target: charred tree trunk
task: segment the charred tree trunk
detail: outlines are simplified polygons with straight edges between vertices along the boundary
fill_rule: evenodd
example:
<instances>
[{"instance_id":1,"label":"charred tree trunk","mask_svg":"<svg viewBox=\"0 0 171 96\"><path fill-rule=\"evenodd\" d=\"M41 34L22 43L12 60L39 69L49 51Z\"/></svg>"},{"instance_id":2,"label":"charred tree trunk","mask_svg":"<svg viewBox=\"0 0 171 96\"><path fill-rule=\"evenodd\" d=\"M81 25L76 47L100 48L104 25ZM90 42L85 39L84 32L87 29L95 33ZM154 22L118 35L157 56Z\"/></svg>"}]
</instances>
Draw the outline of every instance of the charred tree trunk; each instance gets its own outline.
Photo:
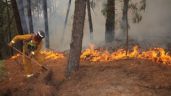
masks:
<instances>
[{"instance_id":1,"label":"charred tree trunk","mask_svg":"<svg viewBox=\"0 0 171 96\"><path fill-rule=\"evenodd\" d=\"M45 31L45 36L46 34L45 40L46 44L45 47L48 48L49 48L49 33L48 22L48 18L47 5L47 0L43 0L43 9L44 17Z\"/></svg>"},{"instance_id":2,"label":"charred tree trunk","mask_svg":"<svg viewBox=\"0 0 171 96\"><path fill-rule=\"evenodd\" d=\"M129 0L124 0L123 12L122 23L121 28L122 26L123 34L126 34L126 50L128 50L128 38L129 40L128 35L128 8ZM126 53L127 53L127 52L126 51Z\"/></svg>"},{"instance_id":3,"label":"charred tree trunk","mask_svg":"<svg viewBox=\"0 0 171 96\"><path fill-rule=\"evenodd\" d=\"M108 42L112 42L114 40L114 36L115 24L115 0L107 0L107 15L106 22L105 27L106 25L105 37L105 41Z\"/></svg>"},{"instance_id":4,"label":"charred tree trunk","mask_svg":"<svg viewBox=\"0 0 171 96\"><path fill-rule=\"evenodd\" d=\"M87 7L88 17L89 23L90 35L90 39L92 42L93 38L93 25L92 20L91 11L90 0L87 0Z\"/></svg>"},{"instance_id":5,"label":"charred tree trunk","mask_svg":"<svg viewBox=\"0 0 171 96\"><path fill-rule=\"evenodd\" d=\"M84 0L76 0L75 3L75 7L74 18L72 32L72 37L70 47L70 53L68 62L67 71L67 77L69 77L72 73L73 71L77 69L78 71L80 60L80 56L82 48L82 41L83 35L84 23L85 19L86 7L86 2L88 1Z\"/></svg>"},{"instance_id":6,"label":"charred tree trunk","mask_svg":"<svg viewBox=\"0 0 171 96\"><path fill-rule=\"evenodd\" d=\"M15 19L18 32L20 33L18 34L23 34L24 33L22 28L21 19L18 9L17 2L16 0L11 0L11 2L12 6Z\"/></svg>"},{"instance_id":7,"label":"charred tree trunk","mask_svg":"<svg viewBox=\"0 0 171 96\"><path fill-rule=\"evenodd\" d=\"M33 27L32 15L31 8L31 0L27 0L27 5L28 3L27 7L28 11L28 17L29 25L30 33L33 33L34 30Z\"/></svg>"}]
</instances>

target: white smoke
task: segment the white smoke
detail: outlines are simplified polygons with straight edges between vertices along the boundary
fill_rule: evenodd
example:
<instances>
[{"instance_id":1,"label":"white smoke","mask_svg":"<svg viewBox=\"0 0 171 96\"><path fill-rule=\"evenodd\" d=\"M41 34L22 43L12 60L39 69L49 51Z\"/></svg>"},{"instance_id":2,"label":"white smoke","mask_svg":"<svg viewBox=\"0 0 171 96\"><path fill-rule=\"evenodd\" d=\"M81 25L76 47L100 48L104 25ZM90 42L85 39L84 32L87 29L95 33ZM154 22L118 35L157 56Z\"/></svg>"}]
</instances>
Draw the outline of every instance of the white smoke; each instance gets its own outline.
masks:
<instances>
[{"instance_id":1,"label":"white smoke","mask_svg":"<svg viewBox=\"0 0 171 96\"><path fill-rule=\"evenodd\" d=\"M137 24L132 24L130 19L129 22L130 24L129 37L141 43L144 42L149 44L150 45L155 44L160 47L165 45L170 42L170 38L169 34L171 33L171 19L170 21L171 14L171 10L170 12L171 6L171 0L146 0L147 2L146 10L143 14L143 18L141 22ZM65 34L65 39L61 45L61 42L60 42L63 30L64 25L64 21L68 5L68 0L51 0L49 1L53 1L53 11L49 11L49 24L50 46L52 49L63 50L69 49L71 36L74 10L75 4L74 6L75 1L73 0L72 1L72 3L68 21L67 28ZM104 6L103 7L104 3L108 0L95 0L96 2L96 6L94 10L93 12L92 10L92 17L94 29L94 34L93 32L94 38L94 43L99 44L104 42L105 38L105 16L102 15L101 10L102 10ZM90 44L90 37L87 14L86 13L85 25L83 41L83 45L84 47ZM116 23L120 22L122 14L121 9L122 11L122 4L117 1L116 4ZM115 38L118 38L121 31L120 30L119 24L116 26L115 33ZM39 24L40 28L44 28L43 19L39 20L43 23Z\"/></svg>"},{"instance_id":2,"label":"white smoke","mask_svg":"<svg viewBox=\"0 0 171 96\"><path fill-rule=\"evenodd\" d=\"M143 13L143 18L141 22L138 24L132 24L131 27L130 33L129 35L136 40L138 40L140 42L147 42L150 44L148 45L153 44L159 47L166 47L165 45L171 41L169 34L171 34L171 19L170 21L171 15L171 10L170 12L171 6L171 0L147 0L147 5L144 15Z\"/></svg>"}]
</instances>

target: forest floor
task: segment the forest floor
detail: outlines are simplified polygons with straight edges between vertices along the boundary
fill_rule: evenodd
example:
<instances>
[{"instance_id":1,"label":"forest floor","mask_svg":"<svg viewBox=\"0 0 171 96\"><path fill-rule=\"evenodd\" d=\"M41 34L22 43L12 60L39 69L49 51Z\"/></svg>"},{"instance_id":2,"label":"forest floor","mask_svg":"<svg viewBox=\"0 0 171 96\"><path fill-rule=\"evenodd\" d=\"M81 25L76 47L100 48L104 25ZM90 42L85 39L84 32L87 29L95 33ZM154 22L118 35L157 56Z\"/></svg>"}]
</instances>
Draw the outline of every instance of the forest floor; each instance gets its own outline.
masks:
<instances>
[{"instance_id":1,"label":"forest floor","mask_svg":"<svg viewBox=\"0 0 171 96\"><path fill-rule=\"evenodd\" d=\"M79 71L73 74L73 76L69 79L65 79L65 72L66 68L67 60L66 58L58 60L52 61L48 61L44 62L53 72L40 71L40 68L38 66L34 65L35 76L28 79L24 77L23 70L22 66L15 60L10 59L5 61L6 75L5 79L0 82L0 96L171 96L171 67L163 64L157 64L153 62L146 60L129 59L125 60L121 60L109 62L96 62L96 63L84 61L81 62Z\"/></svg>"}]
</instances>

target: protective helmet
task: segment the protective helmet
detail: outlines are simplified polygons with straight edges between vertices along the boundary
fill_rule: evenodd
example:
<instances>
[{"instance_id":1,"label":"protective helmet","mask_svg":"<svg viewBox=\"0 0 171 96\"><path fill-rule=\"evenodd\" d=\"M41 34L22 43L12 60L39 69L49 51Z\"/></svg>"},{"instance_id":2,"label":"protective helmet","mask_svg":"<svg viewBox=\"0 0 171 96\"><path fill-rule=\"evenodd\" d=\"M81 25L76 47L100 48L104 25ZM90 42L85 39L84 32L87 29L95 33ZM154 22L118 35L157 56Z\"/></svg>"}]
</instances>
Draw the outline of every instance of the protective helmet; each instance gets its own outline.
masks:
<instances>
[{"instance_id":1,"label":"protective helmet","mask_svg":"<svg viewBox=\"0 0 171 96\"><path fill-rule=\"evenodd\" d=\"M37 33L36 31L36 36L37 36L43 39L45 37L45 33L41 30L40 29Z\"/></svg>"}]
</instances>

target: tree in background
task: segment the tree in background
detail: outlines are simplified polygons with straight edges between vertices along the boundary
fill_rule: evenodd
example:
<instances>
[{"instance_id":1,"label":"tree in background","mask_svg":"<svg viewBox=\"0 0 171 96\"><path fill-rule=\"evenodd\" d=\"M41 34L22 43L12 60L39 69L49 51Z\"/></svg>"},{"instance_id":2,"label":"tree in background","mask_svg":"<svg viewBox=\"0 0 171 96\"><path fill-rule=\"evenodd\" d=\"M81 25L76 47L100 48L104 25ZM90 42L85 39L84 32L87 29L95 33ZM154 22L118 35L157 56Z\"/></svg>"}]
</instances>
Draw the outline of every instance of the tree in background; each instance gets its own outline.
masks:
<instances>
[{"instance_id":1,"label":"tree in background","mask_svg":"<svg viewBox=\"0 0 171 96\"><path fill-rule=\"evenodd\" d=\"M90 35L90 39L92 43L93 40L93 25L92 20L91 9L90 0L87 0L87 5L88 19L89 25Z\"/></svg>"},{"instance_id":2,"label":"tree in background","mask_svg":"<svg viewBox=\"0 0 171 96\"><path fill-rule=\"evenodd\" d=\"M31 6L32 2L31 4L31 0L27 0L27 5L28 15L28 19L29 23L28 21L29 25L30 33L33 33L34 32L33 25L32 15Z\"/></svg>"},{"instance_id":3,"label":"tree in background","mask_svg":"<svg viewBox=\"0 0 171 96\"><path fill-rule=\"evenodd\" d=\"M129 0L124 0L123 12L122 21L121 28L122 28L124 33L126 33L126 48L128 51L128 8ZM127 55L127 52L126 53Z\"/></svg>"},{"instance_id":4,"label":"tree in background","mask_svg":"<svg viewBox=\"0 0 171 96\"><path fill-rule=\"evenodd\" d=\"M70 47L70 51L68 63L67 70L67 77L69 77L72 73L75 70L79 68L80 58L80 56L82 48L82 43L83 33L84 25L86 10L86 5L87 1L85 0L75 0L75 5L74 18L72 32L72 37Z\"/></svg>"},{"instance_id":5,"label":"tree in background","mask_svg":"<svg viewBox=\"0 0 171 96\"><path fill-rule=\"evenodd\" d=\"M47 5L47 0L43 0L43 9L44 17L45 31L46 36L45 39L45 44L46 42L45 47L48 48L49 48L49 42L50 44L49 37L49 31L48 22L48 18Z\"/></svg>"},{"instance_id":6,"label":"tree in background","mask_svg":"<svg viewBox=\"0 0 171 96\"><path fill-rule=\"evenodd\" d=\"M0 59L8 58L11 54L12 55L13 52L9 50L11 50L7 45L13 36L17 34L21 34L19 33L21 32L17 31L17 25L15 21L14 23L15 19L15 18L13 10L12 4L10 0L0 0L0 22L1 20L0 25Z\"/></svg>"},{"instance_id":7,"label":"tree in background","mask_svg":"<svg viewBox=\"0 0 171 96\"><path fill-rule=\"evenodd\" d=\"M16 23L17 29L20 35L21 33L21 35L24 34L21 22L21 18L19 12L17 4L17 1L15 0L11 0L11 4L13 8L14 15Z\"/></svg>"},{"instance_id":8,"label":"tree in background","mask_svg":"<svg viewBox=\"0 0 171 96\"><path fill-rule=\"evenodd\" d=\"M64 37L67 25L69 15L70 11L71 4L71 0L69 0L68 5L68 6L65 19L64 23L64 27L61 38L61 42L64 42Z\"/></svg>"},{"instance_id":9,"label":"tree in background","mask_svg":"<svg viewBox=\"0 0 171 96\"><path fill-rule=\"evenodd\" d=\"M68 18L70 11L71 4L71 0L69 0L68 5L67 11L64 23L64 27L63 31L64 30L62 39L64 37L64 33L66 29L67 21L68 23Z\"/></svg>"},{"instance_id":10,"label":"tree in background","mask_svg":"<svg viewBox=\"0 0 171 96\"><path fill-rule=\"evenodd\" d=\"M87 0L87 5L88 19L89 24L90 36L90 40L93 41L93 25L92 21L91 8L93 9L95 6L94 4L93 6L94 0L89 1L91 0ZM63 32L62 35L61 42L65 41L64 40L64 36L67 24L68 20L68 18L70 10L71 4L71 0L69 0L68 5L67 11L65 19Z\"/></svg>"},{"instance_id":11,"label":"tree in background","mask_svg":"<svg viewBox=\"0 0 171 96\"><path fill-rule=\"evenodd\" d=\"M108 42L112 42L114 40L114 36L115 24L115 0L107 0L106 13L106 17L105 32L105 41Z\"/></svg>"},{"instance_id":12,"label":"tree in background","mask_svg":"<svg viewBox=\"0 0 171 96\"><path fill-rule=\"evenodd\" d=\"M146 0L142 0L139 2L140 6L138 8L137 4L138 5L137 3L132 3L135 1L131 0L133 1L129 0L123 0L123 9L122 16L121 27L123 34L124 34L128 33L125 31L129 29L128 16L129 15L128 12L130 9L132 11L131 16L132 14L132 19L133 23L138 23L142 20L142 16L141 12L145 10L146 6Z\"/></svg>"},{"instance_id":13,"label":"tree in background","mask_svg":"<svg viewBox=\"0 0 171 96\"><path fill-rule=\"evenodd\" d=\"M17 4L18 11L20 18L22 28L23 32L23 34L27 34L29 30L28 31L26 19L25 10L23 9L25 9L23 0L16 0ZM12 3L12 0L11 1Z\"/></svg>"},{"instance_id":14,"label":"tree in background","mask_svg":"<svg viewBox=\"0 0 171 96\"><path fill-rule=\"evenodd\" d=\"M25 34L26 32L24 31L25 29L24 27L22 27L22 25L26 27L26 22L22 22L22 20L24 20L24 19L22 19L22 16L25 16L23 15L24 13L23 9L24 7L22 7L22 9L21 9L21 14L19 13L19 10L21 8L21 6L24 6L22 5L20 6L20 4L19 5L17 5L17 0L11 0L11 5L12 5L13 13L14 13L15 21L16 23L18 34L22 35ZM22 44L23 44L23 42L18 43L18 45L16 46L18 49L22 50ZM25 18L25 17L23 17L23 18ZM23 25L22 23L24 23ZM23 3L20 3L23 4ZM20 6L20 8L19 7ZM28 32L28 30L27 31Z\"/></svg>"},{"instance_id":15,"label":"tree in background","mask_svg":"<svg viewBox=\"0 0 171 96\"><path fill-rule=\"evenodd\" d=\"M140 5L139 9L137 5L139 4L134 3L136 4L130 3L130 0L123 0L123 4L124 2L123 7L123 11L121 24L121 28L123 33L121 34L125 34L122 36L127 38L124 39L123 40L127 39L126 40L126 49L128 50L129 37L128 28L129 30L128 15L128 10L131 9L133 13L131 14L133 14L132 19L133 17L132 21L133 19L133 23L139 23L142 19L142 15L139 13L143 10L144 11L146 7L146 0L142 0L140 1Z\"/></svg>"}]
</instances>

